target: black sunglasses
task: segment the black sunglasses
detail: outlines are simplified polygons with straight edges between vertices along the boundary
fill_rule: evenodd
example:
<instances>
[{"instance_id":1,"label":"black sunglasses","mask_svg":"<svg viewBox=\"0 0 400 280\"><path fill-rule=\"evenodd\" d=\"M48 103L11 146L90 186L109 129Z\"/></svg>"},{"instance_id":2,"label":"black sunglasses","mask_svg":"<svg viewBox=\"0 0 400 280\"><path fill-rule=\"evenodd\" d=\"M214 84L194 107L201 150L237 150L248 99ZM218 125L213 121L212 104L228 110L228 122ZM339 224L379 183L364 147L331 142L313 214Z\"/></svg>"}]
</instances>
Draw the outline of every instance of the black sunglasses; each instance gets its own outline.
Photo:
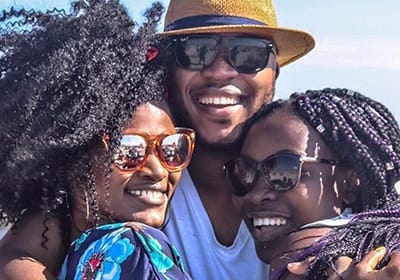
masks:
<instances>
[{"instance_id":1,"label":"black sunglasses","mask_svg":"<svg viewBox=\"0 0 400 280\"><path fill-rule=\"evenodd\" d=\"M175 37L175 51L176 63L181 67L191 71L201 71L206 69L212 65L216 58L221 44L224 45L227 51L226 59L230 66L240 73L252 74L262 70L268 65L270 54L274 52L274 44L268 40L255 37L221 36L211 35L192 35L188 36Z\"/></svg>"},{"instance_id":2,"label":"black sunglasses","mask_svg":"<svg viewBox=\"0 0 400 280\"><path fill-rule=\"evenodd\" d=\"M296 154L288 152L280 152L270 156L259 162L247 157L238 157L227 162L224 167L227 178L231 185L233 193L237 196L243 196L251 190L256 184L261 173L261 175L267 187L272 191L283 192L293 189L299 182L301 175L301 169L304 162L329 164L334 165L338 165L340 161L311 157L306 157Z\"/></svg>"}]
</instances>

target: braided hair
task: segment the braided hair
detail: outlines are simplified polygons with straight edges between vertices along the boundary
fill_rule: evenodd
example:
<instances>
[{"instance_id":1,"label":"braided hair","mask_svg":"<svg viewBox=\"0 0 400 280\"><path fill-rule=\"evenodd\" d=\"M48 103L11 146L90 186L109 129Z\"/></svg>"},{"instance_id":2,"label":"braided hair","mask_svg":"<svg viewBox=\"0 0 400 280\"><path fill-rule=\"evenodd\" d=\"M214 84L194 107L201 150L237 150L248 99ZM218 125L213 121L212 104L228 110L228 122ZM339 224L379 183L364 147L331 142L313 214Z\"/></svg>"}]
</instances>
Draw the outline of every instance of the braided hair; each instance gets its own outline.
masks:
<instances>
[{"instance_id":1,"label":"braided hair","mask_svg":"<svg viewBox=\"0 0 400 280\"><path fill-rule=\"evenodd\" d=\"M64 233L70 232L69 203L72 185L77 183L88 192L90 205L97 205L92 167L93 161L89 153L90 147L100 141L102 135L107 132L119 139L123 128L128 122L136 106L146 101L160 99L164 88L166 74L164 60L160 53L155 59L146 58L147 50L160 42L156 34L156 28L163 12L163 6L157 2L147 10L142 24L133 21L118 0L79 0L72 3L70 13L55 9L47 12L11 8L0 15L0 205L0 225L16 224L25 212L39 212L46 218L43 227L46 232L46 222L51 217L56 217L64 221L62 225L66 226ZM91 207L93 216L99 218L98 208Z\"/></svg>"},{"instance_id":2,"label":"braided hair","mask_svg":"<svg viewBox=\"0 0 400 280\"><path fill-rule=\"evenodd\" d=\"M334 263L339 256L348 256L358 262L370 251L379 246L386 246L387 254L380 265L385 265L388 261L388 255L395 250L400 250L400 197L396 187L400 178L400 129L392 114L384 105L357 92L345 89L327 89L310 91L303 93L293 93L288 101L277 101L265 106L254 118L251 122L283 106L290 106L295 114L320 133L321 137L338 156L340 160L354 168L360 180L360 197L357 204L359 213L346 225L335 229L317 241L311 247L306 249L290 262L303 260L310 256L316 257L304 275L302 279L324 279L328 268L334 268ZM273 279L279 279L287 269L285 265L275 273Z\"/></svg>"}]
</instances>

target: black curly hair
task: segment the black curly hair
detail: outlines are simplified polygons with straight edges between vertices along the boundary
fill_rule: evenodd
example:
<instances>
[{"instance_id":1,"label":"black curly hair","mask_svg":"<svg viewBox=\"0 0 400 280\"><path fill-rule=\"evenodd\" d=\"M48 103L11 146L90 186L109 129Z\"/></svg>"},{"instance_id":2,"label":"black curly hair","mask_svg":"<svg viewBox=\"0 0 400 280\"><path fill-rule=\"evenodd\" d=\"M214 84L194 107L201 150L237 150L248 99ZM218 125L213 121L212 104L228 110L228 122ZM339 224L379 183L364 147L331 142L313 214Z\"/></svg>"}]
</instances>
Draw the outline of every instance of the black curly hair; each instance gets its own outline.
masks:
<instances>
[{"instance_id":1,"label":"black curly hair","mask_svg":"<svg viewBox=\"0 0 400 280\"><path fill-rule=\"evenodd\" d=\"M155 59L145 58L149 48L158 46L160 39L156 34L156 27L165 8L157 1L146 11L144 23L139 24L131 19L122 5L116 0L82 0L71 3L71 13L55 9L47 12L11 8L0 16L0 191L0 225L17 224L25 211L42 213L46 218L56 217L65 222L66 229L70 228L69 209L72 182L77 182L88 191L91 205L97 205L89 147L99 141L104 133L109 133L118 140L123 128L127 123L137 105L150 100L159 100L164 91L166 74L165 62L161 52ZM91 213L97 218L99 213Z\"/></svg>"},{"instance_id":2,"label":"black curly hair","mask_svg":"<svg viewBox=\"0 0 400 280\"><path fill-rule=\"evenodd\" d=\"M381 265L387 263L389 253L400 250L400 198L397 187L400 176L400 129L395 119L389 110L382 104L354 91L346 89L332 89L328 88L321 90L311 90L304 93L293 93L288 101L276 101L262 108L251 121L249 126L260 118L265 116L284 106L288 106L299 117L320 133L321 137L338 156L341 161L354 168L360 180L360 196L357 206L357 213L347 225L336 228L330 233L319 240L309 248L305 248L303 252L290 262L303 260L311 255L316 257L302 279L327 279L326 270L334 267L335 260L340 256L349 256L357 262L370 251L380 246L386 246L387 254ZM280 279L286 271L286 264L274 272L272 279Z\"/></svg>"}]
</instances>

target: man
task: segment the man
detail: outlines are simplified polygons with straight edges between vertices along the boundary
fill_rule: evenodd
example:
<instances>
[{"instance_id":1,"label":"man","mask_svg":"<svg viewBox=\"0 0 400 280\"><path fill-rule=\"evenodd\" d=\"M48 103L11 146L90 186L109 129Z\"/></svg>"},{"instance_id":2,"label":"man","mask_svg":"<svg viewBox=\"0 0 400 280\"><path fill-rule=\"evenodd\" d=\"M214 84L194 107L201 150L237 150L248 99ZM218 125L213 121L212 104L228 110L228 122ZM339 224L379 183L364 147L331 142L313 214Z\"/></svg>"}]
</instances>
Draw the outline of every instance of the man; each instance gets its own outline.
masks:
<instances>
[{"instance_id":1,"label":"man","mask_svg":"<svg viewBox=\"0 0 400 280\"><path fill-rule=\"evenodd\" d=\"M192 0L171 0L165 19L165 34L174 38L174 60L171 64L171 83L168 90L171 108L174 112L178 123L191 126L196 130L197 140L196 149L189 168L189 173L184 173L172 203L169 220L165 228L167 234L178 248L193 279L268 279L268 267L259 261L256 255L252 238L247 230L233 204L230 187L225 178L222 165L239 152L240 136L245 122L266 102L271 102L274 95L274 88L279 68L303 56L314 47L314 38L305 32L277 27L275 11L271 0L210 0L206 1Z\"/></svg>"}]
</instances>

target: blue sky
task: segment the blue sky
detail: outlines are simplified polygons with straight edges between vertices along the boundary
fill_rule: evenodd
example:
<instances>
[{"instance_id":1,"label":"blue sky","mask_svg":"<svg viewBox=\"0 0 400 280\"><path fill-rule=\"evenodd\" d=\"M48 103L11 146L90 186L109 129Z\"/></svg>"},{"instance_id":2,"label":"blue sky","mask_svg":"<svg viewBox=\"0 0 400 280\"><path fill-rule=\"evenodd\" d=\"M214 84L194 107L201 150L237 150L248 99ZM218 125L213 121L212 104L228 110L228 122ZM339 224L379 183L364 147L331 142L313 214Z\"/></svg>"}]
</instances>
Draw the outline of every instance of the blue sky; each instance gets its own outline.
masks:
<instances>
[{"instance_id":1,"label":"blue sky","mask_svg":"<svg viewBox=\"0 0 400 280\"><path fill-rule=\"evenodd\" d=\"M344 87L356 90L384 103L395 115L400 122L400 98L399 94L400 70L400 18L397 14L400 10L400 0L305 0L301 1L289 0L275 0L274 2L277 12L279 26L300 29L310 32L315 38L317 42L316 48L308 55L296 62L282 68L277 83L276 94L277 98L284 98L294 91L303 91L309 89L318 89L328 87ZM1 0L0 10L14 5L20 7L45 9L55 7L68 8L69 0ZM122 0L132 16L138 17L152 1L148 0ZM166 6L170 0L161 0Z\"/></svg>"}]
</instances>

